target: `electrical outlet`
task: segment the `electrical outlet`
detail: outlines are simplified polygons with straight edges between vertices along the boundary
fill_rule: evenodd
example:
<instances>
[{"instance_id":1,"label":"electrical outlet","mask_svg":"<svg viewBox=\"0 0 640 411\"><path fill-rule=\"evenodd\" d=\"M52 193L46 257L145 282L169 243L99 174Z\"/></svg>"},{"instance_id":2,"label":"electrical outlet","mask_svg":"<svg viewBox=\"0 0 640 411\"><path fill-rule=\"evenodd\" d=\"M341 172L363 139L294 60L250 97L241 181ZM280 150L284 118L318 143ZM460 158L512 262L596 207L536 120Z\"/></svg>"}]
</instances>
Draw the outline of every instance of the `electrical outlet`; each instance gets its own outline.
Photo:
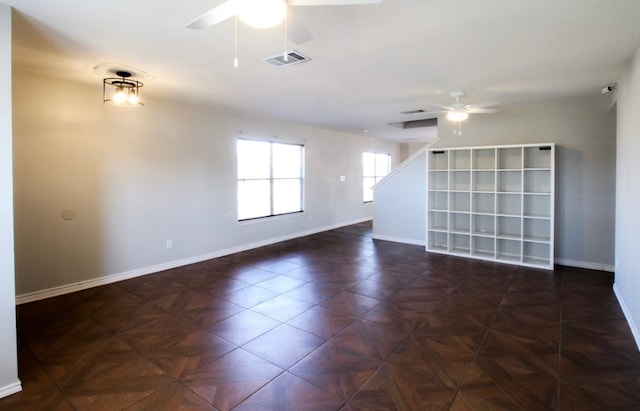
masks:
<instances>
[{"instance_id":1,"label":"electrical outlet","mask_svg":"<svg viewBox=\"0 0 640 411\"><path fill-rule=\"evenodd\" d=\"M168 249L172 248L173 244L172 240L167 240L166 243L166 248Z\"/></svg>"}]
</instances>

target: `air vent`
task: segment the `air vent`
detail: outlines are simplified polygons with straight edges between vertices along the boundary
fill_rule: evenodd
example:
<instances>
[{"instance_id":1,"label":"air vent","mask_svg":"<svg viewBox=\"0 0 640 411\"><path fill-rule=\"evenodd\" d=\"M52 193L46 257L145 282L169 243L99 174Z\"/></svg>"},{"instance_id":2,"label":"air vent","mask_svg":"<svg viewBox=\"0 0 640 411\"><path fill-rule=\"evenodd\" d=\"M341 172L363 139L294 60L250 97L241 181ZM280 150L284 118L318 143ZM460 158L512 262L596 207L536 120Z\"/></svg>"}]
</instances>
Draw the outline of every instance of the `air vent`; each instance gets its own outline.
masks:
<instances>
[{"instance_id":1,"label":"air vent","mask_svg":"<svg viewBox=\"0 0 640 411\"><path fill-rule=\"evenodd\" d=\"M389 123L388 124L395 127L403 129L410 129L426 127L433 127L437 126L438 122L438 118L432 118L430 119L425 119L409 121Z\"/></svg>"},{"instance_id":2,"label":"air vent","mask_svg":"<svg viewBox=\"0 0 640 411\"><path fill-rule=\"evenodd\" d=\"M414 110L404 111L400 113L404 115L409 115L423 113L426 111L422 109L416 109L418 110Z\"/></svg>"},{"instance_id":3,"label":"air vent","mask_svg":"<svg viewBox=\"0 0 640 411\"><path fill-rule=\"evenodd\" d=\"M278 68L296 64L304 62L311 60L311 59L296 51L290 51L286 53L287 58L285 61L285 55L282 53L265 58L261 60Z\"/></svg>"}]
</instances>

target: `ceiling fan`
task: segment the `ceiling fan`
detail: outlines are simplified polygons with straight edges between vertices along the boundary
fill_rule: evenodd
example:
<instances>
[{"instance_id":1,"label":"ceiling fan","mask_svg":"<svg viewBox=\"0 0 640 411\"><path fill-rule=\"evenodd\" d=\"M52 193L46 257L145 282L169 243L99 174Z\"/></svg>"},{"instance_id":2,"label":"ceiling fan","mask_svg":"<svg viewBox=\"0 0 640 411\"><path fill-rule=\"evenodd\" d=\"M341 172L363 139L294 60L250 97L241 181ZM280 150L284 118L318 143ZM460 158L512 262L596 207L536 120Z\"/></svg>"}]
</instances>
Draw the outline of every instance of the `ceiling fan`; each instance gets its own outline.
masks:
<instances>
[{"instance_id":1,"label":"ceiling fan","mask_svg":"<svg viewBox=\"0 0 640 411\"><path fill-rule=\"evenodd\" d=\"M312 36L303 24L296 18L289 6L321 6L344 5L375 4L379 3L383 0L228 0L186 24L185 28L204 29L236 16L245 23L257 28L267 28L276 26L286 20L287 24L287 37L297 45L311 40Z\"/></svg>"},{"instance_id":2,"label":"ceiling fan","mask_svg":"<svg viewBox=\"0 0 640 411\"><path fill-rule=\"evenodd\" d=\"M436 111L433 113L447 113L447 119L450 121L459 123L465 120L469 117L469 114L489 114L498 112L500 110L494 107L498 105L498 103L494 101L488 101L470 105L466 105L460 102L461 97L462 97L466 94L462 91L455 91L451 93L451 97L455 99L455 103L448 106L437 104L433 105L446 109L447 110Z\"/></svg>"}]
</instances>

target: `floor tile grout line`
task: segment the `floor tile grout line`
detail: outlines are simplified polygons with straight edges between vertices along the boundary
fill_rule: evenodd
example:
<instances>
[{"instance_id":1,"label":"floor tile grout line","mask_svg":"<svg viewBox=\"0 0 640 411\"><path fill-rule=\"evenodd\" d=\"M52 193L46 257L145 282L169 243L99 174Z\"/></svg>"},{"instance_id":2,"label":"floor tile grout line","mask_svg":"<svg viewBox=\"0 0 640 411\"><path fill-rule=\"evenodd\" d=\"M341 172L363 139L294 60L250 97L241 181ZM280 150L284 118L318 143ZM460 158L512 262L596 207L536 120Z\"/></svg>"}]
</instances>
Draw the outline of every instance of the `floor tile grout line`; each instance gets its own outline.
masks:
<instances>
[{"instance_id":1,"label":"floor tile grout line","mask_svg":"<svg viewBox=\"0 0 640 411\"><path fill-rule=\"evenodd\" d=\"M472 360L469 363L456 389L455 393L452 398L449 406L447 409L451 411L454 404L460 392L460 391L466 380L469 372L473 366L476 362L479 355L483 347L494 322L499 313L502 303L505 299L509 289L513 283L516 274L519 268L514 267L511 276L511 280L508 287L506 287L506 290L503 294L499 304L497 306L495 312L492 317L491 320L487 326L482 339L477 348Z\"/></svg>"}]
</instances>

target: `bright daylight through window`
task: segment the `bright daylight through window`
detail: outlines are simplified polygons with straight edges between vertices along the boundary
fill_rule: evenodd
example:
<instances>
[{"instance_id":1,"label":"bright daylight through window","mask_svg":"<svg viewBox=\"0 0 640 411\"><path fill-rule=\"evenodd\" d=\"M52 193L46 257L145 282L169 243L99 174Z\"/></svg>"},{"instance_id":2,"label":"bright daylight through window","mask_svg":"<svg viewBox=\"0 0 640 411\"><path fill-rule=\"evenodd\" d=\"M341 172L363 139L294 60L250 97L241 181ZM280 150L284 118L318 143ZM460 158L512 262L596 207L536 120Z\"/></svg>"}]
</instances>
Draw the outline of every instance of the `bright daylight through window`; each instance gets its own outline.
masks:
<instances>
[{"instance_id":1,"label":"bright daylight through window","mask_svg":"<svg viewBox=\"0 0 640 411\"><path fill-rule=\"evenodd\" d=\"M304 146L295 144L286 144L271 142L239 139L237 143L238 181L237 193L238 199L238 220L245 220L266 217L303 211L304 153Z\"/></svg>"},{"instance_id":2,"label":"bright daylight through window","mask_svg":"<svg viewBox=\"0 0 640 411\"><path fill-rule=\"evenodd\" d=\"M363 202L369 202L373 201L373 192L372 187L390 172L390 160L391 156L388 154L382 154L367 152L363 152Z\"/></svg>"}]
</instances>

